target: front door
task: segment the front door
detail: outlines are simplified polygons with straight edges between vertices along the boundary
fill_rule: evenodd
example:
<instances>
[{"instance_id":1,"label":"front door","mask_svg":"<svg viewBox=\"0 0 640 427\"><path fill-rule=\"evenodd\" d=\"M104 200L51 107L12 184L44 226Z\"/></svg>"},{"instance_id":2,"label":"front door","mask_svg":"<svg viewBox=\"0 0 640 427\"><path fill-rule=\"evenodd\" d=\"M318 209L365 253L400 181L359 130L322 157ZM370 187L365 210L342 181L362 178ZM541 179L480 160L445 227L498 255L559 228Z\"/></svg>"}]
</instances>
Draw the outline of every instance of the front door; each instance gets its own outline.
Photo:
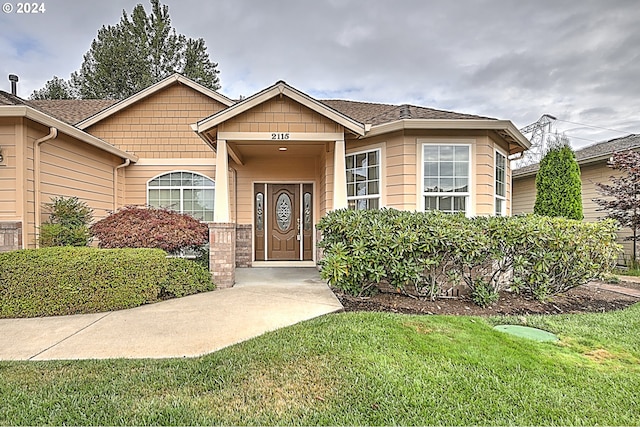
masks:
<instances>
[{"instance_id":1,"label":"front door","mask_svg":"<svg viewBox=\"0 0 640 427\"><path fill-rule=\"evenodd\" d=\"M312 260L312 249L313 241L312 228L312 184L255 184L254 190L255 202L255 260L278 260L283 261Z\"/></svg>"}]
</instances>

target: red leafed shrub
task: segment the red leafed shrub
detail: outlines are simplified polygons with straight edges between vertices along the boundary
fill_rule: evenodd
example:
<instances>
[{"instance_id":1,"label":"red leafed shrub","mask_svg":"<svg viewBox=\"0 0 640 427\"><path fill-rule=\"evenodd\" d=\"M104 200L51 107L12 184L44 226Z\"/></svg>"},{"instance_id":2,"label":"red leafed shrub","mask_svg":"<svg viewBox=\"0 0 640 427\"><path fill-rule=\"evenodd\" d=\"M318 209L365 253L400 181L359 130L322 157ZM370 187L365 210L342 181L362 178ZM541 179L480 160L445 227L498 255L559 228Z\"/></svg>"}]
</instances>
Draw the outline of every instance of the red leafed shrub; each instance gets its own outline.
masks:
<instances>
[{"instance_id":1,"label":"red leafed shrub","mask_svg":"<svg viewBox=\"0 0 640 427\"><path fill-rule=\"evenodd\" d=\"M105 248L157 248L172 253L182 249L199 247L207 243L209 234L208 226L191 216L170 210L151 207L146 208L131 206L127 206L97 222L92 227L93 235L98 238L100 247Z\"/></svg>"}]
</instances>

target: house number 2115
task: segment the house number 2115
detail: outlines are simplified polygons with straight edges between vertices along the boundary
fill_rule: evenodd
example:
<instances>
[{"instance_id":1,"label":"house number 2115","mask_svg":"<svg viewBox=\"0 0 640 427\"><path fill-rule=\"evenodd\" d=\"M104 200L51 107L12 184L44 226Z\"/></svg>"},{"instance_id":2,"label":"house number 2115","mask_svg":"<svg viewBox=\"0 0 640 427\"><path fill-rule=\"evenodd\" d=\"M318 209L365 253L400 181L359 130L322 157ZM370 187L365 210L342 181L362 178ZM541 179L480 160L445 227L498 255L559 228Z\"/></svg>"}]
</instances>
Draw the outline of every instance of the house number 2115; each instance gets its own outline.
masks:
<instances>
[{"instance_id":1,"label":"house number 2115","mask_svg":"<svg viewBox=\"0 0 640 427\"><path fill-rule=\"evenodd\" d=\"M271 133L271 139L274 140L289 140L290 138L290 133L286 132L287 133Z\"/></svg>"}]
</instances>

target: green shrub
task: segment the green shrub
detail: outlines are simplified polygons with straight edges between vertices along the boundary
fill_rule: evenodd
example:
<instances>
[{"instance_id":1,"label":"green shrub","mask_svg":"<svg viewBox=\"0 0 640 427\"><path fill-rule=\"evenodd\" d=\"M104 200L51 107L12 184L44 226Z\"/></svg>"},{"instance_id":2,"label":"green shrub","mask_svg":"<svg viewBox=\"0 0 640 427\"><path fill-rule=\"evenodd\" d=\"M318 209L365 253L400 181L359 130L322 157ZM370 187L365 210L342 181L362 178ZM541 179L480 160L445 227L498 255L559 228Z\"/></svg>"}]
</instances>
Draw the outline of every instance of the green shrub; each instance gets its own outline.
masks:
<instances>
[{"instance_id":1,"label":"green shrub","mask_svg":"<svg viewBox=\"0 0 640 427\"><path fill-rule=\"evenodd\" d=\"M163 281L159 283L160 288L159 297L162 299L177 298L201 292L205 292L214 290L214 286L209 271L194 261L182 258L168 258L167 272Z\"/></svg>"},{"instance_id":2,"label":"green shrub","mask_svg":"<svg viewBox=\"0 0 640 427\"><path fill-rule=\"evenodd\" d=\"M92 220L92 210L85 202L81 201L76 197L67 198L61 197L53 197L51 203L44 204L45 209L49 211L49 221L40 225L38 241L41 247L66 246L87 246L91 238L91 234L89 226Z\"/></svg>"},{"instance_id":3,"label":"green shrub","mask_svg":"<svg viewBox=\"0 0 640 427\"><path fill-rule=\"evenodd\" d=\"M461 215L449 215L439 212L415 213L385 209L368 211L337 210L330 213L320 220L318 228L324 235L319 245L324 251L324 258L320 261L322 277L328 280L330 284L353 295L367 295L378 289L389 289L421 297L437 298L445 290L462 282L469 287L473 300L481 306L495 302L501 290L510 285L519 291L541 299L579 285L608 271L613 266L620 247L615 242L615 225L609 221L591 224L571 220L536 216L467 218Z\"/></svg>"},{"instance_id":4,"label":"green shrub","mask_svg":"<svg viewBox=\"0 0 640 427\"><path fill-rule=\"evenodd\" d=\"M212 285L208 273L198 265L190 261L190 267L181 266L184 261L167 258L165 251L154 249L120 249L108 250L93 248L56 247L16 251L0 254L0 317L32 317L88 313L124 309L155 302L173 295L180 296L211 289Z\"/></svg>"},{"instance_id":5,"label":"green shrub","mask_svg":"<svg viewBox=\"0 0 640 427\"><path fill-rule=\"evenodd\" d=\"M561 136L556 136L557 141L545 155L540 163L540 168L536 176L536 197L534 207L534 214L580 220L583 219L583 212L581 190L580 168L577 162L573 151L566 140Z\"/></svg>"},{"instance_id":6,"label":"green shrub","mask_svg":"<svg viewBox=\"0 0 640 427\"><path fill-rule=\"evenodd\" d=\"M176 253L184 249L198 249L207 243L209 238L208 226L190 215L177 212L171 210L152 207L143 208L132 206L127 206L92 225L92 231L95 237L99 239L99 245L103 248L158 248L170 253Z\"/></svg>"}]
</instances>

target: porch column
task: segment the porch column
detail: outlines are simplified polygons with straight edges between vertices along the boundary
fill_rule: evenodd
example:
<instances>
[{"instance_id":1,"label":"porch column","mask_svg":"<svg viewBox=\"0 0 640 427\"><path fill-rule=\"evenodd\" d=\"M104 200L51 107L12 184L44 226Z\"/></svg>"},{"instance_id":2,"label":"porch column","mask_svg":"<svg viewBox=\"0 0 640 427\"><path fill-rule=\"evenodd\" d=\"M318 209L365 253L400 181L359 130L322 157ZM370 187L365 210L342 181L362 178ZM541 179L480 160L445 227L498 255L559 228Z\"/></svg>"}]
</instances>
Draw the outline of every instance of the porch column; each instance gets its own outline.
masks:
<instances>
[{"instance_id":1,"label":"porch column","mask_svg":"<svg viewBox=\"0 0 640 427\"><path fill-rule=\"evenodd\" d=\"M334 174L333 203L333 210L348 208L347 197L346 168L345 159L345 144L344 140L336 140L334 150Z\"/></svg>"},{"instance_id":2,"label":"porch column","mask_svg":"<svg viewBox=\"0 0 640 427\"><path fill-rule=\"evenodd\" d=\"M228 170L228 153L226 140L218 140L217 143L215 181L214 216L214 222L219 223L230 223L230 203Z\"/></svg>"},{"instance_id":3,"label":"porch column","mask_svg":"<svg viewBox=\"0 0 640 427\"><path fill-rule=\"evenodd\" d=\"M218 288L225 288L232 287L235 281L235 264L236 224L230 222L230 201L228 171L228 152L226 140L217 140L215 181L214 222L209 224L210 262L210 272L214 282Z\"/></svg>"}]
</instances>

